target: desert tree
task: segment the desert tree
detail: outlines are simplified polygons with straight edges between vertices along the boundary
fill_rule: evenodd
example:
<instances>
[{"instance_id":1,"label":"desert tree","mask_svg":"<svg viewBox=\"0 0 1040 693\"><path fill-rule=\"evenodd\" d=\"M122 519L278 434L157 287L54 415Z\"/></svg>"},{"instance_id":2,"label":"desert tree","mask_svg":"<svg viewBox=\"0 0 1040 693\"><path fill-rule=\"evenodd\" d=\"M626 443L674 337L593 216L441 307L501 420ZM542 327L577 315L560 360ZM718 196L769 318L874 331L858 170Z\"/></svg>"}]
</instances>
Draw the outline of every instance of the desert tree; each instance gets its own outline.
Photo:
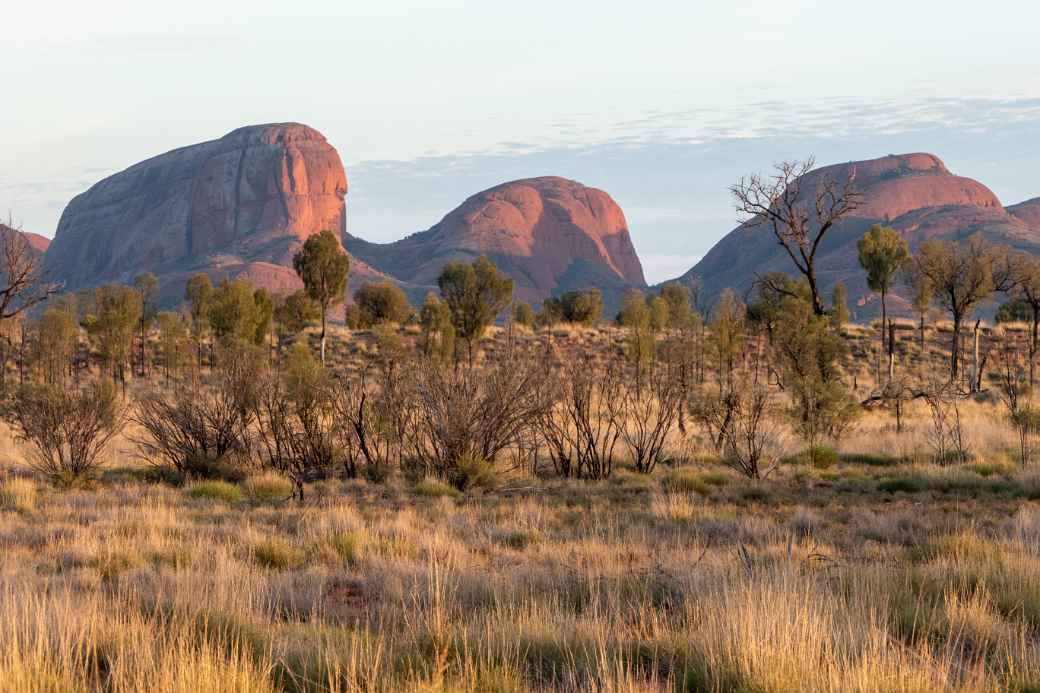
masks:
<instances>
[{"instance_id":1,"label":"desert tree","mask_svg":"<svg viewBox=\"0 0 1040 693\"><path fill-rule=\"evenodd\" d=\"M530 304L524 301L516 301L513 308L512 315L513 322L519 325L529 328L534 326L536 317L533 309Z\"/></svg>"},{"instance_id":2,"label":"desert tree","mask_svg":"<svg viewBox=\"0 0 1040 693\"><path fill-rule=\"evenodd\" d=\"M1022 310L1013 317L1026 319L1030 325L1030 338L1028 348L1029 387L1035 386L1035 364L1040 344L1040 260L1034 254L1021 252L1008 254L1009 294Z\"/></svg>"},{"instance_id":3,"label":"desert tree","mask_svg":"<svg viewBox=\"0 0 1040 693\"><path fill-rule=\"evenodd\" d=\"M326 348L327 318L330 308L344 301L351 260L334 232L330 230L325 230L320 233L309 237L301 249L293 258L293 266L304 285L305 291L320 307L321 319L320 350L322 366L326 364Z\"/></svg>"},{"instance_id":4,"label":"desert tree","mask_svg":"<svg viewBox=\"0 0 1040 693\"><path fill-rule=\"evenodd\" d=\"M137 276L134 280L134 287L140 298L142 308L139 323L139 351L140 373L142 377L147 377L147 332L149 327L154 320L157 312L156 299L158 292L158 281L154 273L148 272Z\"/></svg>"},{"instance_id":5,"label":"desert tree","mask_svg":"<svg viewBox=\"0 0 1040 693\"><path fill-rule=\"evenodd\" d=\"M811 157L803 162L793 161L778 163L772 176L751 175L743 178L730 189L735 200L737 212L745 218L744 225L750 228L768 226L799 272L808 283L813 311L822 317L826 312L817 277L817 253L828 232L840 221L858 208L861 196L854 186L855 170L843 181L839 181L822 172L812 172L814 161Z\"/></svg>"},{"instance_id":6,"label":"desert tree","mask_svg":"<svg viewBox=\"0 0 1040 693\"><path fill-rule=\"evenodd\" d=\"M36 337L37 355L40 362L44 382L56 385L64 385L66 374L70 371L79 335L79 329L73 312L64 308L54 307L45 310L36 323Z\"/></svg>"},{"instance_id":7,"label":"desert tree","mask_svg":"<svg viewBox=\"0 0 1040 693\"><path fill-rule=\"evenodd\" d=\"M676 373L670 368L661 368L653 371L643 378L624 378L619 396L606 405L615 413L621 441L638 473L648 474L652 472L661 458L669 435L678 418L678 414L683 405L683 389Z\"/></svg>"},{"instance_id":8,"label":"desert tree","mask_svg":"<svg viewBox=\"0 0 1040 693\"><path fill-rule=\"evenodd\" d=\"M1019 458L1022 465L1027 465L1032 456L1032 439L1040 429L1040 410L1030 404L1032 389L1028 379L1028 369L1023 359L1020 346L1012 333L999 326L994 332L997 343L996 352L996 372L1001 400L1005 406L1009 420L1019 439Z\"/></svg>"},{"instance_id":9,"label":"desert tree","mask_svg":"<svg viewBox=\"0 0 1040 693\"><path fill-rule=\"evenodd\" d=\"M781 381L791 400L790 418L797 432L802 436L815 460L817 444L824 435L839 437L855 419L859 409L842 381L841 365L848 354L846 344L834 330L827 318L816 315L808 301L789 298L784 302L782 317L778 323L773 348L780 367Z\"/></svg>"},{"instance_id":10,"label":"desert tree","mask_svg":"<svg viewBox=\"0 0 1040 693\"><path fill-rule=\"evenodd\" d=\"M595 324L601 317L603 309L603 298L602 293L598 288L569 291L556 298L546 298L542 305L543 312L550 322L564 322L591 325Z\"/></svg>"},{"instance_id":11,"label":"desert tree","mask_svg":"<svg viewBox=\"0 0 1040 693\"><path fill-rule=\"evenodd\" d=\"M363 284L354 294L354 304L356 308L356 324L350 327L365 328L370 328L376 325L388 323L403 324L412 316L413 310L404 291L397 285L389 281Z\"/></svg>"},{"instance_id":12,"label":"desert tree","mask_svg":"<svg viewBox=\"0 0 1040 693\"><path fill-rule=\"evenodd\" d=\"M6 225L0 224L0 336L5 342L0 358L0 386L6 385L6 369L8 350L13 341L10 337L17 331L10 323L21 317L25 311L45 301L60 289L60 285L45 281L42 276L39 255L34 252L25 236L19 231L11 227L10 222Z\"/></svg>"},{"instance_id":13,"label":"desert tree","mask_svg":"<svg viewBox=\"0 0 1040 693\"><path fill-rule=\"evenodd\" d=\"M510 303L513 295L514 283L489 260L482 256L470 263L455 261L445 264L438 278L438 285L443 299L450 311L456 337L465 341L467 346L468 362L472 365L475 345L500 314Z\"/></svg>"},{"instance_id":14,"label":"desert tree","mask_svg":"<svg viewBox=\"0 0 1040 693\"><path fill-rule=\"evenodd\" d=\"M648 302L648 307L650 315L650 327L653 332L659 332L665 330L670 327L670 309L669 304L665 298L659 295L651 297Z\"/></svg>"},{"instance_id":15,"label":"desert tree","mask_svg":"<svg viewBox=\"0 0 1040 693\"><path fill-rule=\"evenodd\" d=\"M29 465L55 485L69 487L91 481L105 461L105 454L113 438L122 431L126 422L126 410L120 403L111 379L101 378L81 387L67 387L51 384L31 384L20 387L6 407L5 416L14 428L18 439L30 445Z\"/></svg>"},{"instance_id":16,"label":"desert tree","mask_svg":"<svg viewBox=\"0 0 1040 693\"><path fill-rule=\"evenodd\" d=\"M447 304L431 292L427 296L419 313L419 320L422 337L422 351L425 356L435 362L442 364L448 363L453 357L455 350L455 330L452 320L451 311Z\"/></svg>"},{"instance_id":17,"label":"desert tree","mask_svg":"<svg viewBox=\"0 0 1040 693\"><path fill-rule=\"evenodd\" d=\"M191 277L186 284L185 297L188 306L191 323L191 334L197 345L197 351L198 367L202 368L204 343L210 329L209 315L213 292L212 282L207 274L198 274Z\"/></svg>"},{"instance_id":18,"label":"desert tree","mask_svg":"<svg viewBox=\"0 0 1040 693\"><path fill-rule=\"evenodd\" d=\"M747 308L731 290L724 290L713 308L710 318L708 339L709 349L714 361L717 371L720 391L730 387L734 370L737 365L737 359L742 355L747 335L747 327L746 322Z\"/></svg>"},{"instance_id":19,"label":"desert tree","mask_svg":"<svg viewBox=\"0 0 1040 693\"><path fill-rule=\"evenodd\" d=\"M916 270L916 262L912 257L905 266L901 276L909 291L909 301L918 317L919 347L923 358L925 350L925 335L926 317L935 297L934 287L929 276Z\"/></svg>"},{"instance_id":20,"label":"desert tree","mask_svg":"<svg viewBox=\"0 0 1040 693\"><path fill-rule=\"evenodd\" d=\"M643 291L633 288L626 292L623 297L621 308L617 316L616 323L627 330L626 341L626 354L629 360L637 366L637 374L642 374L646 366L654 357L655 340L652 328L652 314Z\"/></svg>"},{"instance_id":21,"label":"desert tree","mask_svg":"<svg viewBox=\"0 0 1040 693\"><path fill-rule=\"evenodd\" d=\"M843 282L839 281L835 283L832 294L832 305L830 313L831 321L833 326L836 331L840 331L850 319L850 314L847 301L847 290Z\"/></svg>"},{"instance_id":22,"label":"desert tree","mask_svg":"<svg viewBox=\"0 0 1040 693\"><path fill-rule=\"evenodd\" d=\"M94 296L94 313L85 316L82 324L93 339L102 358L111 370L112 375L119 378L125 393L126 383L125 367L132 356L135 333L142 310L140 295L131 287L119 284L109 284L96 288Z\"/></svg>"},{"instance_id":23,"label":"desert tree","mask_svg":"<svg viewBox=\"0 0 1040 693\"><path fill-rule=\"evenodd\" d=\"M750 381L733 393L732 408L724 442L724 463L750 479L762 479L768 477L775 469L779 462L779 455L782 433L774 401L775 396L767 385Z\"/></svg>"},{"instance_id":24,"label":"desert tree","mask_svg":"<svg viewBox=\"0 0 1040 693\"><path fill-rule=\"evenodd\" d=\"M283 339L294 337L301 332L308 326L320 319L320 308L316 302L308 296L304 290L299 290L288 295L276 302L273 317L277 335Z\"/></svg>"},{"instance_id":25,"label":"desert tree","mask_svg":"<svg viewBox=\"0 0 1040 693\"><path fill-rule=\"evenodd\" d=\"M880 295L882 312L881 331L882 351L889 355L889 380L893 376L892 372L894 345L890 340L886 347L886 337L888 330L887 305L887 296L900 272L910 259L908 243L899 232L892 228L874 223L857 243L859 264L866 271L868 288Z\"/></svg>"},{"instance_id":26,"label":"desert tree","mask_svg":"<svg viewBox=\"0 0 1040 693\"><path fill-rule=\"evenodd\" d=\"M978 304L989 296L994 290L994 278L993 273L995 257L993 250L978 233L963 242L943 240L924 241L912 259L911 272L919 277L913 281L925 283L933 289L935 301L950 314L953 324L953 331L950 350L950 370L951 380L957 381L960 370L960 344L963 321L970 317Z\"/></svg>"},{"instance_id":27,"label":"desert tree","mask_svg":"<svg viewBox=\"0 0 1040 693\"><path fill-rule=\"evenodd\" d=\"M229 280L225 279L212 293L208 302L208 321L215 338L225 344L235 341L262 344L269 328L273 312L273 304L268 293L262 288L255 289L244 279Z\"/></svg>"},{"instance_id":28,"label":"desert tree","mask_svg":"<svg viewBox=\"0 0 1040 693\"><path fill-rule=\"evenodd\" d=\"M682 284L673 281L662 285L659 296L667 303L668 321L668 327L675 330L686 330L693 326L696 312L691 302L690 290Z\"/></svg>"},{"instance_id":29,"label":"desert tree","mask_svg":"<svg viewBox=\"0 0 1040 693\"><path fill-rule=\"evenodd\" d=\"M162 311L157 313L155 321L158 329L158 347L165 378L168 383L171 378L178 378L190 363L189 349L190 329L188 322L181 313L172 311Z\"/></svg>"}]
</instances>

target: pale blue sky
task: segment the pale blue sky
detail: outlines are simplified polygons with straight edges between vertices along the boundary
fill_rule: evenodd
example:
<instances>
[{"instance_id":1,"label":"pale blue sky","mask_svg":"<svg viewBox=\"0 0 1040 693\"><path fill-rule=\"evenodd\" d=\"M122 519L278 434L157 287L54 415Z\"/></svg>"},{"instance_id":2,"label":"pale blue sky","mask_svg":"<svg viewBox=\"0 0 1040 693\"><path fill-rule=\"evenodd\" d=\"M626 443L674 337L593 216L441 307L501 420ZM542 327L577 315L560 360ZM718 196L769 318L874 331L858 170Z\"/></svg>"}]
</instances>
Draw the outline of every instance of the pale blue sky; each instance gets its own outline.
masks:
<instances>
[{"instance_id":1,"label":"pale blue sky","mask_svg":"<svg viewBox=\"0 0 1040 693\"><path fill-rule=\"evenodd\" d=\"M766 168L775 159L814 153L822 163L913 150L934 151L955 171L988 183L1007 204L1040 194L1040 50L1036 46L1040 3L1020 1L890 0L863 2L794 0L589 2L531 0L506 2L96 0L92 3L4 0L0 124L0 209L31 231L52 235L66 201L101 177L171 148L220 136L240 125L285 120L302 121L322 130L342 155L353 188L348 201L350 231L371 240L390 240L429 226L469 194L507 179L557 173L605 189L622 204L651 280L679 274L733 225L726 187L743 171Z\"/></svg>"}]
</instances>

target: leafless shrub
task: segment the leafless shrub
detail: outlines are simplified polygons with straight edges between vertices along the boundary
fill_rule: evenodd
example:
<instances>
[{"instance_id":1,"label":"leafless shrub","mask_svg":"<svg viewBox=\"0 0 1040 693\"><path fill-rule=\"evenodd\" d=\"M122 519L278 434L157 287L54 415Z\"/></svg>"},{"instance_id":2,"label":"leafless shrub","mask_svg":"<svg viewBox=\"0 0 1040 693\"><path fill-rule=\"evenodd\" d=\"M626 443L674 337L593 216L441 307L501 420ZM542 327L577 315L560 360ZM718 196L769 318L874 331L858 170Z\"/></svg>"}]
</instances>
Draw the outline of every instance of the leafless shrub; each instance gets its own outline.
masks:
<instances>
[{"instance_id":1,"label":"leafless shrub","mask_svg":"<svg viewBox=\"0 0 1040 693\"><path fill-rule=\"evenodd\" d=\"M777 419L772 392L765 386L750 382L734 390L732 417L725 440L725 452L724 461L732 468L750 478L759 479L767 477L775 468L779 459L780 437L783 431Z\"/></svg>"},{"instance_id":2,"label":"leafless shrub","mask_svg":"<svg viewBox=\"0 0 1040 693\"><path fill-rule=\"evenodd\" d=\"M516 440L519 433L539 419L553 404L546 386L547 372L540 364L515 354L511 359L494 361L479 368L444 369L431 367L417 369L415 399L417 418L411 434L411 446L418 460L428 471L443 477L458 488L467 485L466 473L459 463L491 463Z\"/></svg>"},{"instance_id":3,"label":"leafless shrub","mask_svg":"<svg viewBox=\"0 0 1040 693\"><path fill-rule=\"evenodd\" d=\"M970 451L964 433L959 405L960 395L953 380L931 379L922 389L921 395L928 406L932 425L928 432L928 441L934 452L934 460L940 464L946 464L967 461L970 457Z\"/></svg>"},{"instance_id":4,"label":"leafless shrub","mask_svg":"<svg viewBox=\"0 0 1040 693\"><path fill-rule=\"evenodd\" d=\"M406 444L410 440L415 418L414 393L414 367L410 364L387 363L378 369L366 368L343 383L333 402L335 415L340 424L340 436L343 443L343 459L347 475L354 478L359 472L359 462L364 464L364 472L370 478L383 478L393 464L402 460Z\"/></svg>"},{"instance_id":5,"label":"leafless shrub","mask_svg":"<svg viewBox=\"0 0 1040 693\"><path fill-rule=\"evenodd\" d=\"M7 417L15 427L18 438L31 445L30 466L54 484L67 487L89 481L104 463L104 454L111 440L120 433L126 422L125 410L121 405L114 386L109 380L97 380L80 389L72 389L50 385L24 385L16 392L6 410Z\"/></svg>"},{"instance_id":6,"label":"leafless shrub","mask_svg":"<svg viewBox=\"0 0 1040 693\"><path fill-rule=\"evenodd\" d=\"M625 379L619 389L619 396L611 402L610 409L616 417L621 440L627 448L638 473L650 473L657 464L668 435L675 423L682 400L682 387L676 373L666 368L657 368L639 377Z\"/></svg>"},{"instance_id":7,"label":"leafless shrub","mask_svg":"<svg viewBox=\"0 0 1040 693\"><path fill-rule=\"evenodd\" d=\"M298 498L303 501L305 483L325 478L338 464L342 456L337 434L336 419L333 414L333 388L325 370L310 355L305 346L294 351L286 361L281 372L266 368L259 381L258 393L254 405L257 448L264 466L281 473L292 481Z\"/></svg>"},{"instance_id":8,"label":"leafless shrub","mask_svg":"<svg viewBox=\"0 0 1040 693\"><path fill-rule=\"evenodd\" d=\"M251 423L256 407L258 377L262 357L256 348L241 346L225 350L221 355L211 384L179 385L168 391L150 391L140 396L133 421L144 431L133 438L144 459L155 466L173 471L179 479L192 476L208 477L234 474L234 467L247 460L251 437Z\"/></svg>"}]
</instances>

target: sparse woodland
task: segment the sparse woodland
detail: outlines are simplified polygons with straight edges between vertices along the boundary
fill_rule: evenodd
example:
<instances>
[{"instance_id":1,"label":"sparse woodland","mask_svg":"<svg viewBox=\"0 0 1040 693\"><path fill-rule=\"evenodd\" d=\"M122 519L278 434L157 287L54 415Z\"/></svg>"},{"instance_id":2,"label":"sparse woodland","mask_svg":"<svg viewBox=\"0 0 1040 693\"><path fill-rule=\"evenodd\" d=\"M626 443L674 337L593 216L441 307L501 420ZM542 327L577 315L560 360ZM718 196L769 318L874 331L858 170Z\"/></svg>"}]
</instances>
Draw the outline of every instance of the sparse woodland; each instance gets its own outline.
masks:
<instances>
[{"instance_id":1,"label":"sparse woodland","mask_svg":"<svg viewBox=\"0 0 1040 693\"><path fill-rule=\"evenodd\" d=\"M485 259L446 265L436 294L414 309L393 284L370 285L345 309L347 327L329 322L345 299L349 260L330 233L312 237L294 263L306 288L279 298L243 283L191 279L179 310L159 310L154 277L66 297L10 259L3 276L23 275L1 314L4 476L0 489L0 690L236 691L445 690L920 691L1035 690L1040 684L1040 483L1035 452L1040 416L1033 394L1038 345L1040 261L972 239L908 248L891 229L873 227L859 244L860 260L884 311L873 325L848 325L844 293L818 294L814 253L823 235L858 203L843 181L799 193L796 183L812 163L783 165L774 179L752 177L733 187L738 206L789 250L797 273L762 275L748 296L726 292L709 307L686 285L626 294L618 316L603 316L603 296L595 289L564 294L535 309L513 299L513 283ZM891 320L886 299L895 286L914 298L916 318ZM1001 303L993 325L978 319L987 301ZM7 257L23 261L9 237Z\"/></svg>"}]
</instances>

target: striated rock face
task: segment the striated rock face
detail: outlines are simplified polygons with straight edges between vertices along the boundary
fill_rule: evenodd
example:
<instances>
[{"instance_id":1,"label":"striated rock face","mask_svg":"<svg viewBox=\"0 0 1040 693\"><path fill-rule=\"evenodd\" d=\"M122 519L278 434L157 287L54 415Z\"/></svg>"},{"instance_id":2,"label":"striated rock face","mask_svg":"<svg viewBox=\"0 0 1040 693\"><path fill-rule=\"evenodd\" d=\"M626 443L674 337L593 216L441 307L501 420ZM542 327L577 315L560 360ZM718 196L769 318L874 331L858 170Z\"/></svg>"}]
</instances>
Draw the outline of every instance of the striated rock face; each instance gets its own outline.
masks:
<instances>
[{"instance_id":1,"label":"striated rock face","mask_svg":"<svg viewBox=\"0 0 1040 693\"><path fill-rule=\"evenodd\" d=\"M157 273L165 295L178 295L187 277L203 270L217 277L244 274L258 284L284 290L300 286L291 269L291 257L309 235L327 229L344 232L347 181L339 154L318 131L304 125L289 123L242 127L219 139L174 150L135 165L101 181L73 199L65 209L44 260L45 273L62 278L70 291L110 281L128 282L144 271Z\"/></svg>"},{"instance_id":2,"label":"striated rock face","mask_svg":"<svg viewBox=\"0 0 1040 693\"><path fill-rule=\"evenodd\" d=\"M1007 207L1008 213L1040 232L1040 197Z\"/></svg>"},{"instance_id":3,"label":"striated rock face","mask_svg":"<svg viewBox=\"0 0 1040 693\"><path fill-rule=\"evenodd\" d=\"M852 215L829 231L817 254L817 269L822 291L829 295L838 280L846 285L854 319L866 319L880 311L879 302L866 285L865 276L858 263L857 241L872 223L883 223L901 231L913 250L927 239L961 239L979 231L989 242L1040 252L1040 224L1027 221L1040 216L1040 199L1005 209L995 195L979 182L951 174L938 158L930 154L908 154L826 167L808 173L802 189L813 189L813 182L827 176L841 183L852 173L856 187L862 194L862 204ZM756 277L771 271L797 272L788 256L778 244L768 226L751 227L745 224L730 232L711 249L698 264L678 280L689 283L699 281L709 302L728 286L743 295L751 289ZM890 305L897 312L907 307L899 296L899 286Z\"/></svg>"},{"instance_id":4,"label":"striated rock face","mask_svg":"<svg viewBox=\"0 0 1040 693\"><path fill-rule=\"evenodd\" d=\"M643 270L633 247L624 214L608 193L559 177L542 177L505 183L472 196L432 228L391 244L374 244L349 236L345 244L350 253L389 275L423 285L434 285L444 264L453 260L471 260L484 254L515 280L518 299L535 302L567 290L597 286L609 293L627 287L645 287Z\"/></svg>"}]
</instances>

